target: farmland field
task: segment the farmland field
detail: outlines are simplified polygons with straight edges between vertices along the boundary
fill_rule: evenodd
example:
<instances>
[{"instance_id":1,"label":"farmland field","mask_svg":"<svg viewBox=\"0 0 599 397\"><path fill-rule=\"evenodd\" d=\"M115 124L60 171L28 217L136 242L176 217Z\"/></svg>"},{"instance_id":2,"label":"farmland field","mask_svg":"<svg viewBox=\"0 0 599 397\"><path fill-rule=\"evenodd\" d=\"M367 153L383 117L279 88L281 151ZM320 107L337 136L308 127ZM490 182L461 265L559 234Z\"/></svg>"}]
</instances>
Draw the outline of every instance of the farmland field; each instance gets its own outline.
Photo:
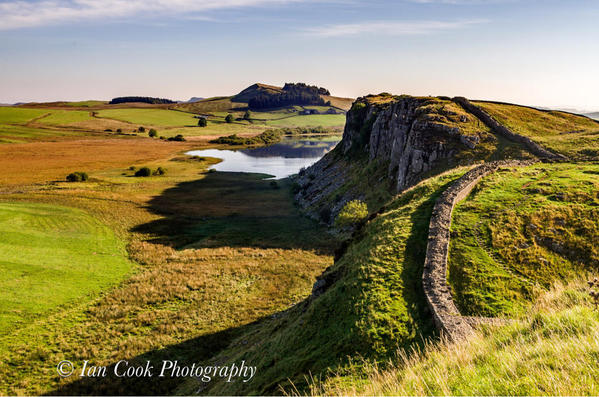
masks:
<instances>
[{"instance_id":1,"label":"farmland field","mask_svg":"<svg viewBox=\"0 0 599 397\"><path fill-rule=\"evenodd\" d=\"M285 127L318 127L316 126L328 127L343 126L345 122L345 114L331 115L300 115L277 120L269 120L265 123L270 126Z\"/></svg>"},{"instance_id":2,"label":"farmland field","mask_svg":"<svg viewBox=\"0 0 599 397\"><path fill-rule=\"evenodd\" d=\"M125 108L123 109L112 109L102 110L98 112L98 117L110 118L142 126L153 125L151 126L172 127L196 126L198 121L191 114L183 112L171 110L154 108L142 109Z\"/></svg>"},{"instance_id":3,"label":"farmland field","mask_svg":"<svg viewBox=\"0 0 599 397\"><path fill-rule=\"evenodd\" d=\"M86 111L68 110L51 110L49 115L38 120L41 124L60 125L64 125L66 126L81 122L88 121L91 119L90 112Z\"/></svg>"},{"instance_id":4,"label":"farmland field","mask_svg":"<svg viewBox=\"0 0 599 397\"><path fill-rule=\"evenodd\" d=\"M0 334L5 334L39 319L64 305L88 299L103 289L121 280L131 268L132 264L127 258L125 244L118 239L110 229L82 211L59 206L25 203L0 203L0 279Z\"/></svg>"},{"instance_id":5,"label":"farmland field","mask_svg":"<svg viewBox=\"0 0 599 397\"><path fill-rule=\"evenodd\" d=\"M0 107L0 124L20 124L25 123L37 117L42 116L50 112L46 109L33 109L10 107Z\"/></svg>"}]
</instances>

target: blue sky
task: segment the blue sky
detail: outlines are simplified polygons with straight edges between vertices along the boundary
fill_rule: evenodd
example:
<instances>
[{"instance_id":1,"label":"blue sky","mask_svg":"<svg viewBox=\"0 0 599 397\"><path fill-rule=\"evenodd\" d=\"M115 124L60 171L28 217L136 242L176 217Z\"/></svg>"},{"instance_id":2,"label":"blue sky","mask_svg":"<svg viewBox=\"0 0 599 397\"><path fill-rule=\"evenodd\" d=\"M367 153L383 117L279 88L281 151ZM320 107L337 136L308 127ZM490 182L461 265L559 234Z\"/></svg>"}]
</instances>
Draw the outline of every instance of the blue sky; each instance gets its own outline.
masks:
<instances>
[{"instance_id":1,"label":"blue sky","mask_svg":"<svg viewBox=\"0 0 599 397\"><path fill-rule=\"evenodd\" d=\"M599 110L599 1L513 0L327 0L0 0L0 102L96 99L107 99L122 95L143 95L182 99L234 94L254 82L277 84L300 81L327 87L335 95L352 97L385 91L397 94L466 96L472 98L500 100L533 105Z\"/></svg>"}]
</instances>

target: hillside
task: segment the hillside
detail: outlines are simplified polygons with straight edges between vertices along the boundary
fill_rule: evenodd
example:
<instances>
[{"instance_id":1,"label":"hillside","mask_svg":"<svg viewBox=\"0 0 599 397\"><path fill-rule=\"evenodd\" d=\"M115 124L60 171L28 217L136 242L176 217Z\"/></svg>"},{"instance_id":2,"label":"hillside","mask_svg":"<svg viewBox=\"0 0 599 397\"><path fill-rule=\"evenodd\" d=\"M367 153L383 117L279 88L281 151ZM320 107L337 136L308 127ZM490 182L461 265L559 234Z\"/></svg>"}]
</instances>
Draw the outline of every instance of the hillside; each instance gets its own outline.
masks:
<instances>
[{"instance_id":1,"label":"hillside","mask_svg":"<svg viewBox=\"0 0 599 397\"><path fill-rule=\"evenodd\" d=\"M175 105L174 108L189 112L200 113L223 112L236 112L245 111L248 107L250 101L260 97L281 95L285 93L284 87L280 87L259 83L255 83L235 95L227 97L217 97L205 99L191 103L183 103ZM324 105L329 101L331 107L339 109L341 111L348 111L354 99L331 96L326 89L322 89L326 94L319 93L318 97L322 99L322 103L301 103L301 101L292 102L281 106L273 106L273 108L283 108L294 111L298 111L293 105Z\"/></svg>"},{"instance_id":2,"label":"hillside","mask_svg":"<svg viewBox=\"0 0 599 397\"><path fill-rule=\"evenodd\" d=\"M599 391L599 368L596 364L596 358L599 353L599 316L592 303L587 290L586 280L577 280L566 285L558 283L537 299L531 309L519 317L513 324L495 328L486 328L471 337L467 343L431 343L422 350L410 355L400 350L393 365L386 367L357 359L353 366L321 380L316 377L311 388L311 395L533 395L597 395Z\"/></svg>"},{"instance_id":3,"label":"hillside","mask_svg":"<svg viewBox=\"0 0 599 397\"><path fill-rule=\"evenodd\" d=\"M592 362L594 332L588 295L576 286L576 300L553 311L542 311L532 305L544 296L555 297L550 288L556 281L573 279L587 272L596 272L599 265L596 217L599 166L591 163L571 164L564 156L572 153L557 145L551 152L538 143L544 135L558 136L571 128L583 128L588 134L570 134L570 146L580 145L593 135L594 122L576 115L548 113L516 105L505 115L512 125L480 118L458 98L379 95L359 98L349 111L342 141L332 152L296 177L296 201L312 216L330 224L347 201L357 199L366 201L370 216L336 252L335 264L324 272L315 284L310 298L258 325L213 359L216 363L224 357L256 362L265 370L249 386L219 383L202 390L211 394L276 393L282 389L304 393L308 372L318 379L331 371L340 374L312 386L312 391L319 394L413 394L546 393L579 390L595 391L599 374L592 372L587 380L575 381L577 372ZM478 331L469 337L473 348L439 344L421 285L431 211L437 197L474 163L513 158L560 163L528 165L518 163L498 169L482 179L468 198L454 209L450 246L448 289L461 310L459 315L506 316L520 320L505 328ZM532 373L536 382L516 383L501 367L498 354L510 354L513 361ZM406 361L395 356L397 346L403 358L420 345L423 339L432 338L423 354L414 354ZM530 324L538 324L528 351L513 335L527 337ZM177 391L185 393L201 385L190 380ZM561 339L561 354L549 354L547 349ZM549 378L566 379L560 388L550 388ZM390 362L384 380L375 366ZM531 357L540 355L547 358L537 366ZM493 351L499 340L503 342L501 353ZM490 113L494 111L479 102L474 103ZM563 300L575 296L566 290ZM473 377L472 366L482 371ZM516 128L527 124L527 131ZM560 356L569 362L563 366Z\"/></svg>"},{"instance_id":4,"label":"hillside","mask_svg":"<svg viewBox=\"0 0 599 397\"><path fill-rule=\"evenodd\" d=\"M498 121L514 132L530 138L534 141L555 152L563 154L570 158L585 160L599 159L599 122L584 116L558 111L541 110L528 107L502 103L475 101L474 103L485 111Z\"/></svg>"}]
</instances>

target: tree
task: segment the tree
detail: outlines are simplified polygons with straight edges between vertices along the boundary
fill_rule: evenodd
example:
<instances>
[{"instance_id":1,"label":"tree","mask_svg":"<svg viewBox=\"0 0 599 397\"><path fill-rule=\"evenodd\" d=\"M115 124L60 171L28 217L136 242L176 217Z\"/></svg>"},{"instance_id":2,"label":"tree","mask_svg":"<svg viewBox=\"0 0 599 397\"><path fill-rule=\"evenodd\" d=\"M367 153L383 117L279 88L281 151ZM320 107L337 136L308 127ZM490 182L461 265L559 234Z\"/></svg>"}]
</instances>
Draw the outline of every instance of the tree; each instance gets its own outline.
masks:
<instances>
[{"instance_id":1,"label":"tree","mask_svg":"<svg viewBox=\"0 0 599 397\"><path fill-rule=\"evenodd\" d=\"M134 176L137 177L148 177L152 175L152 170L148 167L143 167L141 168L135 172Z\"/></svg>"},{"instance_id":2,"label":"tree","mask_svg":"<svg viewBox=\"0 0 599 397\"><path fill-rule=\"evenodd\" d=\"M360 200L354 200L347 202L337 216L334 224L338 227L342 227L353 226L357 224L363 220L368 216L368 211L367 204Z\"/></svg>"},{"instance_id":3,"label":"tree","mask_svg":"<svg viewBox=\"0 0 599 397\"><path fill-rule=\"evenodd\" d=\"M149 137L154 138L158 136L157 131L154 129L150 129L148 133Z\"/></svg>"},{"instance_id":4,"label":"tree","mask_svg":"<svg viewBox=\"0 0 599 397\"><path fill-rule=\"evenodd\" d=\"M234 119L232 114L228 114L225 118L225 122L227 123L231 123L235 120Z\"/></svg>"},{"instance_id":5,"label":"tree","mask_svg":"<svg viewBox=\"0 0 599 397\"><path fill-rule=\"evenodd\" d=\"M207 119L204 117L200 117L198 122L198 126L201 127L206 127L207 125Z\"/></svg>"},{"instance_id":6,"label":"tree","mask_svg":"<svg viewBox=\"0 0 599 397\"><path fill-rule=\"evenodd\" d=\"M249 110L247 110L244 114L243 119L246 120L250 120L251 118L251 114Z\"/></svg>"},{"instance_id":7,"label":"tree","mask_svg":"<svg viewBox=\"0 0 599 397\"><path fill-rule=\"evenodd\" d=\"M66 180L70 182L80 182L87 181L88 179L88 174L84 172L74 172L68 175L67 174Z\"/></svg>"},{"instance_id":8,"label":"tree","mask_svg":"<svg viewBox=\"0 0 599 397\"><path fill-rule=\"evenodd\" d=\"M141 126L138 128L139 133L140 132L141 133L145 132L145 127Z\"/></svg>"}]
</instances>

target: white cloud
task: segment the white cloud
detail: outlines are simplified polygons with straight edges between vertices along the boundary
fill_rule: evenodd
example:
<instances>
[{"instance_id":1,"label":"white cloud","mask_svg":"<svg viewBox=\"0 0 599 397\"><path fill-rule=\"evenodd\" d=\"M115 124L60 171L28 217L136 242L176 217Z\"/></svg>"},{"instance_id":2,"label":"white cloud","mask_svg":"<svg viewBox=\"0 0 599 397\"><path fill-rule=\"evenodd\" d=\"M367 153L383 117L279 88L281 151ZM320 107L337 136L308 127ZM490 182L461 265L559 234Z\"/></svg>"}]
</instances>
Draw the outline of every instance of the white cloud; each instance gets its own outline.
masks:
<instances>
[{"instance_id":1,"label":"white cloud","mask_svg":"<svg viewBox=\"0 0 599 397\"><path fill-rule=\"evenodd\" d=\"M350 24L343 24L329 25L311 28L305 30L306 34L311 36L326 37L336 37L353 36L363 34L371 34L393 36L418 35L423 35L437 33L443 31L459 29L475 24L479 24L488 22L488 20L479 19L475 20L447 21L433 21L429 20L413 21L374 21Z\"/></svg>"},{"instance_id":2,"label":"white cloud","mask_svg":"<svg viewBox=\"0 0 599 397\"><path fill-rule=\"evenodd\" d=\"M38 1L10 0L5 2L0 2L0 30L6 30L47 25L98 19L115 19L141 15L176 15L216 10L221 9L292 3L300 0L44 0Z\"/></svg>"}]
</instances>

